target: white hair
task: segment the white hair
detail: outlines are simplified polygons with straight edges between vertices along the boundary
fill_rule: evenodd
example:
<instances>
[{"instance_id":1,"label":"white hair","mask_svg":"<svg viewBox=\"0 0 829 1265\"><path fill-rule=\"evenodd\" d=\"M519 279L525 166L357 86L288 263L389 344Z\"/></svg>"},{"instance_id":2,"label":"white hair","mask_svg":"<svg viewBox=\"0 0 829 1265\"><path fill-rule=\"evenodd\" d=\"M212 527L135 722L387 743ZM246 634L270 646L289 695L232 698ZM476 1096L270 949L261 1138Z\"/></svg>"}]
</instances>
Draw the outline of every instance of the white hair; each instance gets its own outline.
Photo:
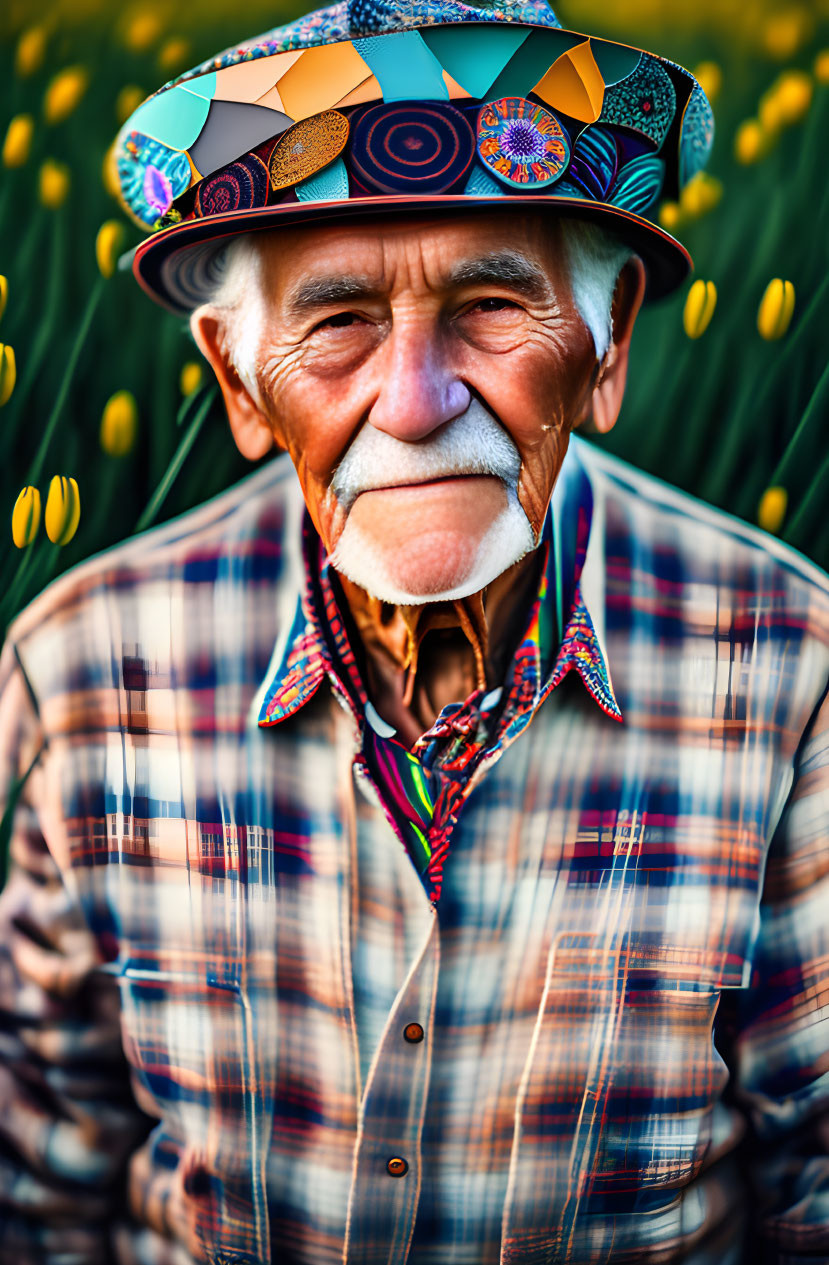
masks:
<instances>
[{"instance_id":1,"label":"white hair","mask_svg":"<svg viewBox=\"0 0 829 1265\"><path fill-rule=\"evenodd\" d=\"M260 408L264 407L257 377L258 351L264 312L261 278L261 252L259 248L259 231L234 236L223 248L215 262L220 280L206 305L223 311L231 362L244 386ZM635 254L599 225L563 216L560 221L569 280L574 303L593 340L597 359L603 361L612 341L612 303L621 270ZM197 308L191 317L191 327L196 314L203 308Z\"/></svg>"}]
</instances>

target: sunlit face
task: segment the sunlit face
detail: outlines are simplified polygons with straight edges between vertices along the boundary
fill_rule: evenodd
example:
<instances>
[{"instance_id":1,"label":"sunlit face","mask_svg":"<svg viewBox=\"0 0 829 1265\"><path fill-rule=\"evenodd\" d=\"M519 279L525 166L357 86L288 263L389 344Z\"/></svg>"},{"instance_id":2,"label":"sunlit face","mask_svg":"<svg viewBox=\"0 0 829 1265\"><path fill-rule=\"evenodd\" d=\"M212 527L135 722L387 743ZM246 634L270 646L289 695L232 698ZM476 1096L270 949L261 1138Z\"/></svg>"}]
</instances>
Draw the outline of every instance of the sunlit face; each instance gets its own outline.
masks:
<instances>
[{"instance_id":1,"label":"sunlit face","mask_svg":"<svg viewBox=\"0 0 829 1265\"><path fill-rule=\"evenodd\" d=\"M259 349L259 380L271 430L294 462L312 519L328 552L352 580L389 601L464 594L481 588L535 544L572 429L586 412L598 368L593 342L572 301L557 226L534 213L509 216L477 213L470 216L283 230L263 240L264 321ZM491 471L479 457L494 452Z\"/></svg>"}]
</instances>

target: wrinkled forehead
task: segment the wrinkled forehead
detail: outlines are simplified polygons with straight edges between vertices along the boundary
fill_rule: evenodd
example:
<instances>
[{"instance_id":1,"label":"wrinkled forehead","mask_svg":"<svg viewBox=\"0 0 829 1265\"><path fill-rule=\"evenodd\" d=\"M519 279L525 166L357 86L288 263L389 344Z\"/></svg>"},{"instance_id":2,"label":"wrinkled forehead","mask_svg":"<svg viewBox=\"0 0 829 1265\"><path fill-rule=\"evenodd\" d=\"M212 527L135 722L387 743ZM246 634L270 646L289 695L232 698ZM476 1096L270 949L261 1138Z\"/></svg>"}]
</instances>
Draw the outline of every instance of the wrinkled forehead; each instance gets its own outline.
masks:
<instances>
[{"instance_id":1,"label":"wrinkled forehead","mask_svg":"<svg viewBox=\"0 0 829 1265\"><path fill-rule=\"evenodd\" d=\"M272 296L302 306L304 301L318 301L327 294L335 302L338 278L351 286L356 278L377 290L388 293L406 286L448 289L489 284L513 287L527 298L541 300L555 287L564 266L561 234L555 218L534 213L516 216L497 212L462 215L436 215L413 218L383 217L337 225L311 225L257 234L261 253L263 282Z\"/></svg>"}]
</instances>

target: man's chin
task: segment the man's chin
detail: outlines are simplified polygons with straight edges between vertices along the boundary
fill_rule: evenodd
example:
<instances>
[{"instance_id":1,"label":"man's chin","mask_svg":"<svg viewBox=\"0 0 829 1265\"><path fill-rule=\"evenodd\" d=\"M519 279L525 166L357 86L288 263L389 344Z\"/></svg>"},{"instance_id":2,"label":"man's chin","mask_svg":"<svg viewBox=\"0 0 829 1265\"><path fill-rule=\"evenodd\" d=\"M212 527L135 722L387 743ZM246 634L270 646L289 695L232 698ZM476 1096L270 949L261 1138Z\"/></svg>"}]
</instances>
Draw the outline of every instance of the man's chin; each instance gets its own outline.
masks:
<instances>
[{"instance_id":1,"label":"man's chin","mask_svg":"<svg viewBox=\"0 0 829 1265\"><path fill-rule=\"evenodd\" d=\"M477 593L536 546L529 522L513 493L509 498L507 506L486 531L473 537L456 529L443 529L432 524L401 547L368 533L348 520L330 559L334 568L375 598L396 605L419 605L429 602L455 600Z\"/></svg>"}]
</instances>

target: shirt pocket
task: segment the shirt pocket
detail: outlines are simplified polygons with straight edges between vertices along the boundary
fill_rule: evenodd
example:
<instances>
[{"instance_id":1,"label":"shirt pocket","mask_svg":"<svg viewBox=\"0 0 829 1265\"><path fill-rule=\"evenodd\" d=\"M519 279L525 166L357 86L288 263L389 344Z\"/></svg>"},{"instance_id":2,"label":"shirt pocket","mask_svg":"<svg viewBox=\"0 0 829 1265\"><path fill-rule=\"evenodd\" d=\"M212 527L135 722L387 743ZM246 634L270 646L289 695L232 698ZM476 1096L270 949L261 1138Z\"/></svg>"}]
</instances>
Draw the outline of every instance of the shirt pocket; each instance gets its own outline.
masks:
<instances>
[{"instance_id":1,"label":"shirt pocket","mask_svg":"<svg viewBox=\"0 0 829 1265\"><path fill-rule=\"evenodd\" d=\"M595 1090L596 1116L600 1123L587 1185L590 1193L612 1195L658 1187L681 1186L693 1179L702 1167L712 1139L714 1109L728 1078L728 1070L715 1044L713 1030L721 990L705 982L680 980L662 974L635 970L628 972L620 989L616 1021L603 1055Z\"/></svg>"}]
</instances>

